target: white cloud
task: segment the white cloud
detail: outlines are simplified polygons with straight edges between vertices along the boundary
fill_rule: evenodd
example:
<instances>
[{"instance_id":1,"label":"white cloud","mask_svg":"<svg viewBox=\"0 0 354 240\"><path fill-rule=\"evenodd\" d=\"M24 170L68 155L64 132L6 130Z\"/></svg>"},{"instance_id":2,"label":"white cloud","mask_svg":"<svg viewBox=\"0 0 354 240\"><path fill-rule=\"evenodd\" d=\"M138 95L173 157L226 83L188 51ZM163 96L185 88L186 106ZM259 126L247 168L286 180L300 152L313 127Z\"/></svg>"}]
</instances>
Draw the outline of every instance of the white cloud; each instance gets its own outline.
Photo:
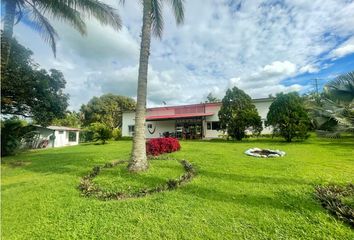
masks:
<instances>
[{"instance_id":1,"label":"white cloud","mask_svg":"<svg viewBox=\"0 0 354 240\"><path fill-rule=\"evenodd\" d=\"M350 54L354 53L354 37L350 38L350 39L343 43L338 47L331 51L330 56L334 59L340 58Z\"/></svg>"},{"instance_id":2,"label":"white cloud","mask_svg":"<svg viewBox=\"0 0 354 240\"><path fill-rule=\"evenodd\" d=\"M311 64L307 64L309 65L306 65L300 68L299 71L301 73L315 73L320 71L320 69L316 66ZM322 68L323 69L324 69L323 65Z\"/></svg>"}]
</instances>

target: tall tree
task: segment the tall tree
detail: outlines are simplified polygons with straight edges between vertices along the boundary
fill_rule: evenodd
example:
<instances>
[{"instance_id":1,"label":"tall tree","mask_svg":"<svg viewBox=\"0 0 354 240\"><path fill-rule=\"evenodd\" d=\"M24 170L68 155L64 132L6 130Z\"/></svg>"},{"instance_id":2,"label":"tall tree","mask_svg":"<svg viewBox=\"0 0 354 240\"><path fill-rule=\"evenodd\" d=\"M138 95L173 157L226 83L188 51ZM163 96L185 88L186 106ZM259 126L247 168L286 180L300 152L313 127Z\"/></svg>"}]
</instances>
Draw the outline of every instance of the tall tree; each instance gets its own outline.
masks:
<instances>
[{"instance_id":1,"label":"tall tree","mask_svg":"<svg viewBox=\"0 0 354 240\"><path fill-rule=\"evenodd\" d=\"M26 16L26 21L31 23L34 28L41 36L44 40L50 44L54 54L56 54L56 42L58 35L56 31L46 16L50 16L55 19L68 23L83 35L86 34L86 26L82 16L89 18L94 16L102 25L109 25L113 27L117 30L121 28L121 20L114 8L98 0L3 0L2 2L4 10L4 41L1 42L1 50L4 52L1 61L2 68L6 68L11 48L11 40L13 33L13 29L15 24L22 20L22 17Z\"/></svg>"},{"instance_id":2,"label":"tall tree","mask_svg":"<svg viewBox=\"0 0 354 240\"><path fill-rule=\"evenodd\" d=\"M236 87L231 88L233 89L228 89L225 96L222 100L222 105L218 115L219 115L221 129L226 130L229 136L231 136L233 139L240 140L245 137L245 133L246 129L250 129L256 133L260 133L262 130L262 122L257 110L255 106L252 102L251 97L241 90Z\"/></svg>"},{"instance_id":3,"label":"tall tree","mask_svg":"<svg viewBox=\"0 0 354 240\"><path fill-rule=\"evenodd\" d=\"M93 123L98 122L103 123L111 129L111 130L115 128L120 128L122 124L122 113L125 111L131 111L135 110L136 103L132 98L128 97L110 94L106 94L99 97L93 97L86 105L82 105L80 110L82 117L82 121L84 126L88 126Z\"/></svg>"},{"instance_id":4,"label":"tall tree","mask_svg":"<svg viewBox=\"0 0 354 240\"><path fill-rule=\"evenodd\" d=\"M130 163L128 167L130 171L134 172L146 170L148 167L148 163L146 155L145 124L146 105L147 87L147 82L148 66L150 50L151 32L157 37L161 39L163 28L162 4L167 1L159 0L142 0L143 8L143 20L141 38L140 56L138 77L137 100L135 123L135 132L133 140L133 145ZM184 9L183 0L169 0L168 2L172 8L177 24L181 24L184 19Z\"/></svg>"},{"instance_id":5,"label":"tall tree","mask_svg":"<svg viewBox=\"0 0 354 240\"><path fill-rule=\"evenodd\" d=\"M44 69L40 69L38 65L31 58L32 52L18 43L14 38L12 41L12 49L7 67L1 71L1 114L20 115L26 117L30 117L42 125L49 125L53 119L63 116L67 107L68 96L63 92L66 82L62 73L58 70L52 69L48 72ZM3 52L1 54L3 57Z\"/></svg>"}]
</instances>

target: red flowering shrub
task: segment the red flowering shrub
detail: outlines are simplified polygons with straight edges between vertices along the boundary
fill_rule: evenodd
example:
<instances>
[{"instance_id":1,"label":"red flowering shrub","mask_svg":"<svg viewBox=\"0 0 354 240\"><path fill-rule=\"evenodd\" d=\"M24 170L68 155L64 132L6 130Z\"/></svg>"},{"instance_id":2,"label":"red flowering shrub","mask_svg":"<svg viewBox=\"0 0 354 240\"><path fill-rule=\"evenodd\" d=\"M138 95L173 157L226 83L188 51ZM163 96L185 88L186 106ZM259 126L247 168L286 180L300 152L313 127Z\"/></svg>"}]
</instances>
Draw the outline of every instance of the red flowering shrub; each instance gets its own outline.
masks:
<instances>
[{"instance_id":1,"label":"red flowering shrub","mask_svg":"<svg viewBox=\"0 0 354 240\"><path fill-rule=\"evenodd\" d=\"M146 146L147 155L151 155L156 156L165 153L169 153L180 150L181 147L178 140L179 139L168 137L164 138L157 138L151 139L147 141Z\"/></svg>"}]
</instances>

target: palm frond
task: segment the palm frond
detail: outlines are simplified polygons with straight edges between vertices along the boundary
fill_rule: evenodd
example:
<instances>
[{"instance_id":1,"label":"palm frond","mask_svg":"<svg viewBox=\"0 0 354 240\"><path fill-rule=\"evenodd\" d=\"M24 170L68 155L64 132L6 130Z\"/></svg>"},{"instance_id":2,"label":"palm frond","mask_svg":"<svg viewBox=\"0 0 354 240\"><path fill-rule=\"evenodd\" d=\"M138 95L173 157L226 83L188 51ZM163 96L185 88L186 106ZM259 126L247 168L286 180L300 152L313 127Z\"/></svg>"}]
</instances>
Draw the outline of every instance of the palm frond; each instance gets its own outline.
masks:
<instances>
[{"instance_id":1,"label":"palm frond","mask_svg":"<svg viewBox=\"0 0 354 240\"><path fill-rule=\"evenodd\" d=\"M32 13L28 15L29 17L28 21L29 20L36 31L39 32L44 41L48 42L51 46L54 56L56 56L56 41L58 38L58 34L45 16L41 14L41 13L34 4L28 2L26 3L30 4L31 8L29 8L31 12Z\"/></svg>"},{"instance_id":2,"label":"palm frond","mask_svg":"<svg viewBox=\"0 0 354 240\"><path fill-rule=\"evenodd\" d=\"M174 14L177 24L182 24L184 20L184 0L168 0L171 6L174 13Z\"/></svg>"},{"instance_id":3,"label":"palm frond","mask_svg":"<svg viewBox=\"0 0 354 240\"><path fill-rule=\"evenodd\" d=\"M16 8L18 9L16 13L16 19L14 25L17 25L21 20L23 16L23 12L22 9L23 3L20 2L22 1L18 1L17 3L16 1Z\"/></svg>"},{"instance_id":4,"label":"palm frond","mask_svg":"<svg viewBox=\"0 0 354 240\"><path fill-rule=\"evenodd\" d=\"M67 5L67 6L79 11L86 15L88 17L95 17L101 24L110 26L117 30L121 29L122 25L121 19L119 15L114 8L109 5L97 0L54 0L65 4Z\"/></svg>"},{"instance_id":5,"label":"palm frond","mask_svg":"<svg viewBox=\"0 0 354 240\"><path fill-rule=\"evenodd\" d=\"M63 1L51 0L53 1L41 0L37 0L38 6L39 11L43 14L47 14L49 15L53 18L62 21L67 22L77 30L80 34L85 35L86 33L86 26L80 15L80 12L63 3Z\"/></svg>"},{"instance_id":6,"label":"palm frond","mask_svg":"<svg viewBox=\"0 0 354 240\"><path fill-rule=\"evenodd\" d=\"M354 72L349 72L349 73L341 75L336 78L328 83L326 85L324 89L325 93L332 99L346 103L351 103L354 99Z\"/></svg>"},{"instance_id":7,"label":"palm frond","mask_svg":"<svg viewBox=\"0 0 354 240\"><path fill-rule=\"evenodd\" d=\"M152 28L153 34L159 38L163 37L162 36L163 29L164 23L162 13L162 4L161 0L151 0L151 5L152 5L151 9L152 9L151 15L152 21Z\"/></svg>"}]
</instances>

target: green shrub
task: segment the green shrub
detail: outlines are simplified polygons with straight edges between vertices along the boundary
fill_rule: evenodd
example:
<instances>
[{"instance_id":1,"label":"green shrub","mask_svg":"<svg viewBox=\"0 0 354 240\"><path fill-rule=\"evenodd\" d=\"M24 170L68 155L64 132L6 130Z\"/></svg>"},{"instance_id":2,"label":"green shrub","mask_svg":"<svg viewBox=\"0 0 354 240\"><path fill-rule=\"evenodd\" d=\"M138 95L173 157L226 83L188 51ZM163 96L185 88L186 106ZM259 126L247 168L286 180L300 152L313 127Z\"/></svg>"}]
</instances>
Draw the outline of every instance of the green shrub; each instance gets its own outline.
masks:
<instances>
[{"instance_id":1,"label":"green shrub","mask_svg":"<svg viewBox=\"0 0 354 240\"><path fill-rule=\"evenodd\" d=\"M285 94L283 93L277 94L275 101L271 105L268 112L266 124L267 126L272 125L274 134L284 137L287 142L291 142L293 138L304 139L309 138L308 132L310 128L311 123L307 112L304 106L303 99L295 92Z\"/></svg>"},{"instance_id":2,"label":"green shrub","mask_svg":"<svg viewBox=\"0 0 354 240\"><path fill-rule=\"evenodd\" d=\"M121 133L121 129L119 128L115 128L114 130L113 128L112 134L112 138L117 141L117 140L121 139L122 135Z\"/></svg>"},{"instance_id":3,"label":"green shrub","mask_svg":"<svg viewBox=\"0 0 354 240\"><path fill-rule=\"evenodd\" d=\"M26 122L16 117L11 118L7 119L1 121L1 156L13 155L17 153L22 145L21 141L24 135L32 130L32 128L28 126Z\"/></svg>"},{"instance_id":4,"label":"green shrub","mask_svg":"<svg viewBox=\"0 0 354 240\"><path fill-rule=\"evenodd\" d=\"M96 141L102 141L102 144L105 144L107 140L111 139L112 137L112 132L110 128L104 124L102 123L92 123L89 128L92 133L93 131L93 140Z\"/></svg>"},{"instance_id":5,"label":"green shrub","mask_svg":"<svg viewBox=\"0 0 354 240\"><path fill-rule=\"evenodd\" d=\"M80 131L79 136L79 142L92 142L93 140L93 138L94 132L93 132L88 128L87 128Z\"/></svg>"}]
</instances>

